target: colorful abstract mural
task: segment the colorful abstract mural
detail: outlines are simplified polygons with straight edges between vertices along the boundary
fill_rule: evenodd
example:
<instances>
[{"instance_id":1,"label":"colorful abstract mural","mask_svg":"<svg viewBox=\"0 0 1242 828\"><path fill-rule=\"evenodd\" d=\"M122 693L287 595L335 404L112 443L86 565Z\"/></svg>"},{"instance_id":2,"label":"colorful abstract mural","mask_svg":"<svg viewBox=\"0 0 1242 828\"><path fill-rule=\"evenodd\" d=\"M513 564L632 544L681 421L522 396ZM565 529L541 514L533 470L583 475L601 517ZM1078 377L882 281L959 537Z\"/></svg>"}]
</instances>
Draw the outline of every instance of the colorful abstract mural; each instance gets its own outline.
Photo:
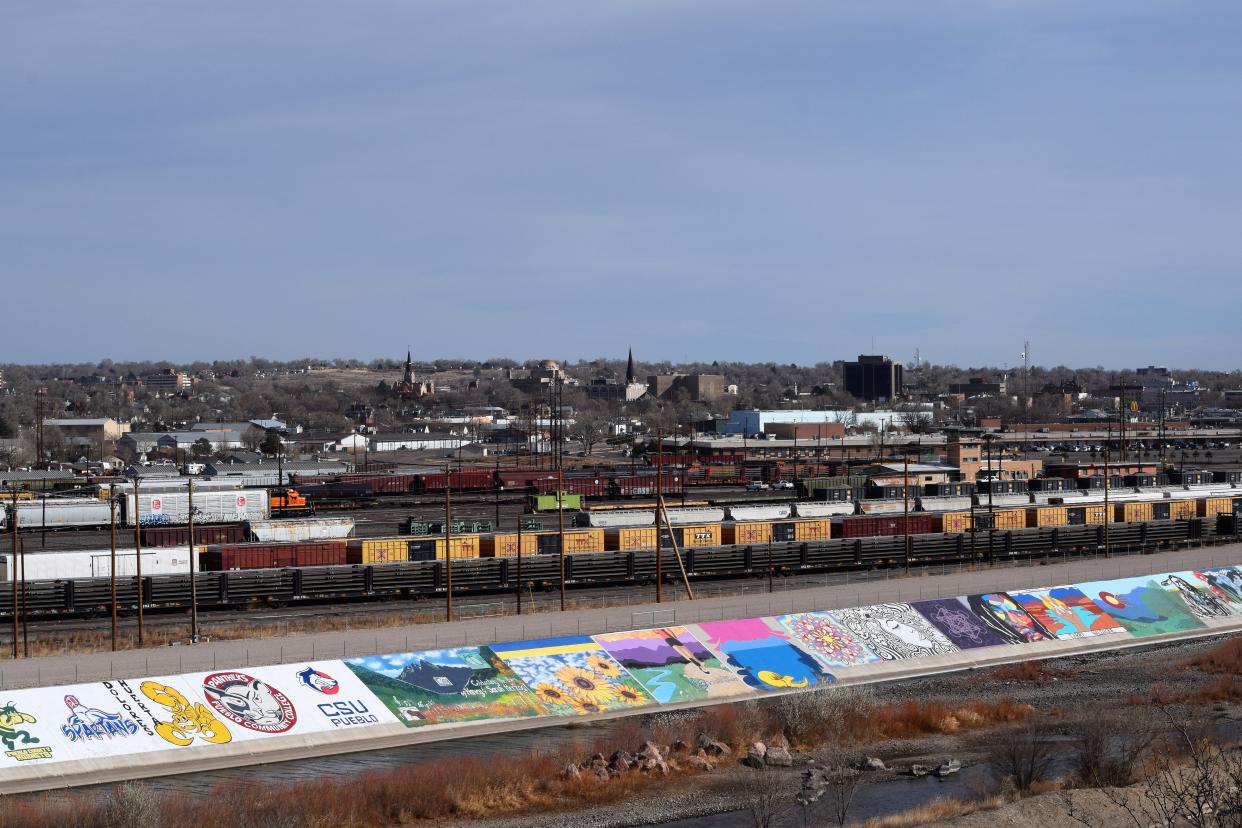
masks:
<instances>
[{"instance_id":1,"label":"colorful abstract mural","mask_svg":"<svg viewBox=\"0 0 1242 828\"><path fill-rule=\"evenodd\" d=\"M345 663L358 678L397 718L410 728L450 723L521 718L544 715L547 711L523 681L486 647L464 647L460 648L347 659Z\"/></svg>"},{"instance_id":2,"label":"colorful abstract mural","mask_svg":"<svg viewBox=\"0 0 1242 828\"><path fill-rule=\"evenodd\" d=\"M831 615L869 650L885 660L895 660L956 653L959 649L933 626L908 603L887 603L865 607L834 610Z\"/></svg>"},{"instance_id":3,"label":"colorful abstract mural","mask_svg":"<svg viewBox=\"0 0 1242 828\"><path fill-rule=\"evenodd\" d=\"M814 657L791 642L789 635L774 618L756 618L727 621L706 622L688 627L693 634L721 656L749 686L765 690L778 690L808 687L834 681L832 675L826 672Z\"/></svg>"},{"instance_id":4,"label":"colorful abstract mural","mask_svg":"<svg viewBox=\"0 0 1242 828\"><path fill-rule=\"evenodd\" d=\"M633 677L597 643L586 635L491 645L491 649L499 659L523 680L549 712L556 715L585 715L606 711L640 707L653 703L653 699Z\"/></svg>"},{"instance_id":5,"label":"colorful abstract mural","mask_svg":"<svg viewBox=\"0 0 1242 828\"><path fill-rule=\"evenodd\" d=\"M1022 608L1007 594L999 592L966 596L963 600L968 608L985 624L1008 643L1016 644L1045 642L1055 640L1054 634Z\"/></svg>"},{"instance_id":6,"label":"colorful abstract mural","mask_svg":"<svg viewBox=\"0 0 1242 828\"><path fill-rule=\"evenodd\" d=\"M672 703L733 696L748 693L748 688L703 644L696 639L684 626L606 634L594 636L595 641L629 672L659 703Z\"/></svg>"},{"instance_id":7,"label":"colorful abstract mural","mask_svg":"<svg viewBox=\"0 0 1242 828\"><path fill-rule=\"evenodd\" d=\"M1235 567L1217 567L1191 571L1187 573L1178 573L1194 583L1206 587L1213 595L1227 606L1232 614L1242 615L1242 571Z\"/></svg>"},{"instance_id":8,"label":"colorful abstract mural","mask_svg":"<svg viewBox=\"0 0 1242 828\"><path fill-rule=\"evenodd\" d=\"M878 657L827 612L809 612L778 616L777 621L792 637L801 646L829 668L839 668L863 665L879 661Z\"/></svg>"},{"instance_id":9,"label":"colorful abstract mural","mask_svg":"<svg viewBox=\"0 0 1242 828\"><path fill-rule=\"evenodd\" d=\"M1009 643L994 632L986 625L958 598L942 598L914 602L910 605L959 649L968 649L1003 645Z\"/></svg>"},{"instance_id":10,"label":"colorful abstract mural","mask_svg":"<svg viewBox=\"0 0 1242 828\"><path fill-rule=\"evenodd\" d=\"M1142 637L1203 628L1204 624L1196 618L1176 591L1163 588L1159 583L1160 575L1135 577L1078 584L1078 588L1090 597L1109 615L1136 637Z\"/></svg>"},{"instance_id":11,"label":"colorful abstract mural","mask_svg":"<svg viewBox=\"0 0 1242 828\"><path fill-rule=\"evenodd\" d=\"M1070 640L1109 634L1125 634L1125 629L1105 612L1083 592L1074 586L1060 586L1049 588L1009 592L1010 597L1029 614L1059 639Z\"/></svg>"}]
</instances>

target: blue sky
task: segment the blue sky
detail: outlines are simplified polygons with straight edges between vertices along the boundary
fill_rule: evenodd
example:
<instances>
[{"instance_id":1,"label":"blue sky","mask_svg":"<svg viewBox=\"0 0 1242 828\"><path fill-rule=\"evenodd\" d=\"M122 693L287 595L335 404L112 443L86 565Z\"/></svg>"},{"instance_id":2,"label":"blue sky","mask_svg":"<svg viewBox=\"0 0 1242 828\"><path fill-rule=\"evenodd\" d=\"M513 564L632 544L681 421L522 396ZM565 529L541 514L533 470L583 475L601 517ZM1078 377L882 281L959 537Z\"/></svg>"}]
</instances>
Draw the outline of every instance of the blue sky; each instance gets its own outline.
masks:
<instances>
[{"instance_id":1,"label":"blue sky","mask_svg":"<svg viewBox=\"0 0 1242 828\"><path fill-rule=\"evenodd\" d=\"M1237 367L1242 251L1242 6L1234 2L946 2L514 1L169 2L8 0L0 37L0 279L15 300L0 361L323 356L416 356L621 357L632 343L639 358L816 362L872 351L960 364L1015 364L1027 337L1037 364Z\"/></svg>"}]
</instances>

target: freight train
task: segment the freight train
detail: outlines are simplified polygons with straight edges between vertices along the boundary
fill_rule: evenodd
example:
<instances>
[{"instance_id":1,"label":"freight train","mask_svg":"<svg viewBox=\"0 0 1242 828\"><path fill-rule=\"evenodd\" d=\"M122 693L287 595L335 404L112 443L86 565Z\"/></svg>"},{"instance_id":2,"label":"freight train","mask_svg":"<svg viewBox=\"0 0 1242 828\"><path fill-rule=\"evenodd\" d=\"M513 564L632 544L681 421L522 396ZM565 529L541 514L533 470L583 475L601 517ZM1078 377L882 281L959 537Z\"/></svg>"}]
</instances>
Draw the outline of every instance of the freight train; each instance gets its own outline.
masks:
<instances>
[{"instance_id":1,"label":"freight train","mask_svg":"<svg viewBox=\"0 0 1242 828\"><path fill-rule=\"evenodd\" d=\"M113 519L112 502L94 497L52 497L3 505L3 525L7 526L15 514L20 529L100 528L109 526ZM190 495L184 491L150 492L141 486L137 495L131 491L116 498L116 525L132 527L136 524L145 527L184 525L188 523ZM230 489L195 492L193 496L194 522L201 524L235 523L271 518L269 494L265 489Z\"/></svg>"},{"instance_id":2,"label":"freight train","mask_svg":"<svg viewBox=\"0 0 1242 828\"><path fill-rule=\"evenodd\" d=\"M881 536L680 549L680 564L692 580L861 571L910 565L981 564L1098 554L1105 546L1105 525L1016 529L988 532L976 538L968 533L912 535L908 547L904 537ZM260 553L262 568L204 571L196 576L198 605L202 610L379 600L443 600L447 584L447 561L425 560L390 563L298 566L287 549ZM656 557L652 550L558 555L534 554L520 561L505 555L453 561L452 583L455 596L556 589L562 573L569 588L646 585L656 582ZM1238 520L1232 515L1221 515L1216 521L1207 518L1112 524L1107 547L1116 553L1238 540ZM23 608L28 617L86 616L109 611L112 581L103 577L30 581L25 588ZM189 571L148 576L144 559L142 598L148 610L185 610L191 605ZM137 603L138 578L128 577L116 581L118 604L128 613ZM663 563L664 578L669 582L679 570L668 550ZM12 614L9 590L0 590L0 616Z\"/></svg>"}]
</instances>

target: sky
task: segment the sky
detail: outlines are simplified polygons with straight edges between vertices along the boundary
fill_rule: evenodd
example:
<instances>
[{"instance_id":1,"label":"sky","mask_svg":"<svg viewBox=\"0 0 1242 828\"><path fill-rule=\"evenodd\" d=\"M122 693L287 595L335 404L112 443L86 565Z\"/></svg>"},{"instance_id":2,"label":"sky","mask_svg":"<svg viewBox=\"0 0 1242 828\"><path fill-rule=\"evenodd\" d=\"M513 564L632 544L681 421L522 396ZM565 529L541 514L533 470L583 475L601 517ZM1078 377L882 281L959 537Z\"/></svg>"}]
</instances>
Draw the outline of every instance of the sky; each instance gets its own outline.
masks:
<instances>
[{"instance_id":1,"label":"sky","mask_svg":"<svg viewBox=\"0 0 1242 828\"><path fill-rule=\"evenodd\" d=\"M414 357L622 358L631 345L639 359L822 362L873 352L940 363L1016 365L1028 338L1033 364L1238 368L1242 287L1242 3L1124 0L880 0L753 3L730 0L289 1L5 0L0 38L0 305L5 306L0 362L319 357Z\"/></svg>"}]
</instances>

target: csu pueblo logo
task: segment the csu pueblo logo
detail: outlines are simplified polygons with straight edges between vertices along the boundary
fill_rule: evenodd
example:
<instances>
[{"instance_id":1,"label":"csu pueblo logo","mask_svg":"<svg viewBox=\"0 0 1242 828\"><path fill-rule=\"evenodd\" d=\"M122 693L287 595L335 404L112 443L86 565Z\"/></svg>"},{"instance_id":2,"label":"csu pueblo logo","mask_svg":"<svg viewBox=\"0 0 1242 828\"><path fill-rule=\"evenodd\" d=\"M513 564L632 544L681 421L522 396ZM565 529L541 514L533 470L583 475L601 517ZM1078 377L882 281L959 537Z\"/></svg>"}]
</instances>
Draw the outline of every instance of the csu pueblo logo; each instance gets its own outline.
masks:
<instances>
[{"instance_id":1,"label":"csu pueblo logo","mask_svg":"<svg viewBox=\"0 0 1242 828\"><path fill-rule=\"evenodd\" d=\"M308 667L296 674L299 681L307 687L324 695L335 695L340 691L339 682L329 675L312 667Z\"/></svg>"}]
</instances>

